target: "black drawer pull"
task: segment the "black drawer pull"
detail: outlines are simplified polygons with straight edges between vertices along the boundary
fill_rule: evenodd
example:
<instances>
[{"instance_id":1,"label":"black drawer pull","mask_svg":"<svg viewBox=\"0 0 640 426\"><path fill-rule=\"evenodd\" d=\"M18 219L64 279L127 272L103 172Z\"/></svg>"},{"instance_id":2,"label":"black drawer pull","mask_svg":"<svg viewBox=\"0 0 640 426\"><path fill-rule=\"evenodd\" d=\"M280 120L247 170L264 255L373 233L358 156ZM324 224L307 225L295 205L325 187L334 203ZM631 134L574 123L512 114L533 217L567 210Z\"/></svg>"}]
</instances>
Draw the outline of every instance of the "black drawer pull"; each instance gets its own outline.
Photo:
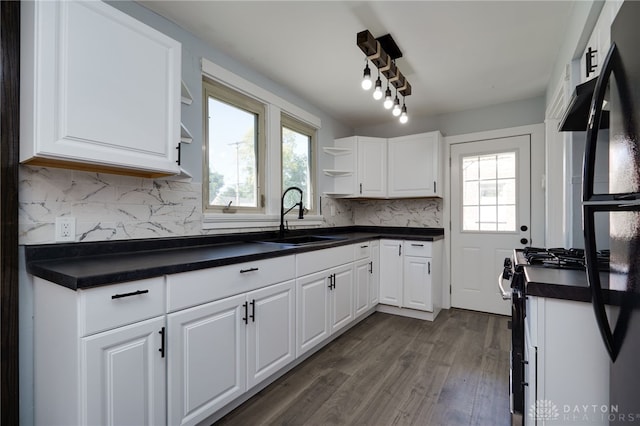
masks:
<instances>
[{"instance_id":1,"label":"black drawer pull","mask_svg":"<svg viewBox=\"0 0 640 426\"><path fill-rule=\"evenodd\" d=\"M112 295L112 299L116 299L133 296L149 293L149 290L136 290L138 291L130 292L131 293L118 294Z\"/></svg>"},{"instance_id":2,"label":"black drawer pull","mask_svg":"<svg viewBox=\"0 0 640 426\"><path fill-rule=\"evenodd\" d=\"M363 245L359 248L365 249L363 248L367 248L370 246L366 245Z\"/></svg>"},{"instance_id":3,"label":"black drawer pull","mask_svg":"<svg viewBox=\"0 0 640 426\"><path fill-rule=\"evenodd\" d=\"M418 244L412 243L411 245L414 247L424 247L424 244Z\"/></svg>"},{"instance_id":4,"label":"black drawer pull","mask_svg":"<svg viewBox=\"0 0 640 426\"><path fill-rule=\"evenodd\" d=\"M241 268L240 273L246 273L256 271L260 270L259 269L258 267L254 267L252 268L246 269L242 269Z\"/></svg>"}]
</instances>

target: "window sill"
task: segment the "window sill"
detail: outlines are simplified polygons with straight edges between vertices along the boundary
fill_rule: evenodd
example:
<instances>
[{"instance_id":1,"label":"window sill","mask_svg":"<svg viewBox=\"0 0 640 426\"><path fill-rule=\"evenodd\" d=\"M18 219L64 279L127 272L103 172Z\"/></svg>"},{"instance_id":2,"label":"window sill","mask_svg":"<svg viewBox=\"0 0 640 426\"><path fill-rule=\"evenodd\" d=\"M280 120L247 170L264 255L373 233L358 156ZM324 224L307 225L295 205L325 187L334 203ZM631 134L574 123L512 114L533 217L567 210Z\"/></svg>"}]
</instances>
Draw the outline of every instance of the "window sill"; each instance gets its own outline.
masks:
<instances>
[{"instance_id":1,"label":"window sill","mask_svg":"<svg viewBox=\"0 0 640 426\"><path fill-rule=\"evenodd\" d=\"M213 229L250 228L260 228L279 227L280 219L280 215L244 214L234 214L207 214L203 215L202 228L206 230ZM285 222L288 222L290 227L297 227L320 226L324 224L323 217L319 215L310 215L301 220L296 217L285 217Z\"/></svg>"}]
</instances>

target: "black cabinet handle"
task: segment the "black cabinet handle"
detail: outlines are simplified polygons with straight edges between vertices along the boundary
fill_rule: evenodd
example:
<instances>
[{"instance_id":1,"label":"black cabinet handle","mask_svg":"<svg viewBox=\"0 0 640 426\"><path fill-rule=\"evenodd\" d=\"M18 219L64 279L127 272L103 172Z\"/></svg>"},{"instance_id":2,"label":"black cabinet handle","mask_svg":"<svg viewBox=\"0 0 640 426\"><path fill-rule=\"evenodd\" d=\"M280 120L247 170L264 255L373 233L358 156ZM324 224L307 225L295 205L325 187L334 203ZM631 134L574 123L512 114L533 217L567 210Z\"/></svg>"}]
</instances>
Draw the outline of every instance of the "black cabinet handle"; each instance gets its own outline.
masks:
<instances>
[{"instance_id":1,"label":"black cabinet handle","mask_svg":"<svg viewBox=\"0 0 640 426\"><path fill-rule=\"evenodd\" d=\"M529 386L529 383L527 382L521 382L521 385L524 386Z\"/></svg>"},{"instance_id":2,"label":"black cabinet handle","mask_svg":"<svg viewBox=\"0 0 640 426\"><path fill-rule=\"evenodd\" d=\"M360 183L359 186L359 193L362 194L362 183Z\"/></svg>"},{"instance_id":3,"label":"black cabinet handle","mask_svg":"<svg viewBox=\"0 0 640 426\"><path fill-rule=\"evenodd\" d=\"M250 316L249 317L251 318L252 322L255 322L255 299L253 299L250 303L252 307L252 312Z\"/></svg>"},{"instance_id":4,"label":"black cabinet handle","mask_svg":"<svg viewBox=\"0 0 640 426\"><path fill-rule=\"evenodd\" d=\"M424 244L420 244L412 243L411 245L414 247L424 247Z\"/></svg>"},{"instance_id":5,"label":"black cabinet handle","mask_svg":"<svg viewBox=\"0 0 640 426\"><path fill-rule=\"evenodd\" d=\"M244 324L248 324L248 302L246 302L243 304L244 310L244 317L241 319L246 323Z\"/></svg>"},{"instance_id":6,"label":"black cabinet handle","mask_svg":"<svg viewBox=\"0 0 640 426\"><path fill-rule=\"evenodd\" d=\"M369 263L369 270L370 274L373 274L373 263L371 260Z\"/></svg>"},{"instance_id":7,"label":"black cabinet handle","mask_svg":"<svg viewBox=\"0 0 640 426\"><path fill-rule=\"evenodd\" d=\"M181 144L179 143L176 148L178 152L178 157L176 161L177 164L180 165L181 165Z\"/></svg>"},{"instance_id":8,"label":"black cabinet handle","mask_svg":"<svg viewBox=\"0 0 640 426\"><path fill-rule=\"evenodd\" d=\"M365 248L368 248L370 246L366 245L363 245L359 247L363 249Z\"/></svg>"},{"instance_id":9,"label":"black cabinet handle","mask_svg":"<svg viewBox=\"0 0 640 426\"><path fill-rule=\"evenodd\" d=\"M402 246L400 244L399 247L399 254L397 255L401 256L401 250Z\"/></svg>"},{"instance_id":10,"label":"black cabinet handle","mask_svg":"<svg viewBox=\"0 0 640 426\"><path fill-rule=\"evenodd\" d=\"M431 264L432 263L428 262L428 273L430 276L431 272Z\"/></svg>"},{"instance_id":11,"label":"black cabinet handle","mask_svg":"<svg viewBox=\"0 0 640 426\"><path fill-rule=\"evenodd\" d=\"M329 282L328 287L331 291L332 287L333 289L332 285L333 275L329 275L328 278Z\"/></svg>"},{"instance_id":12,"label":"black cabinet handle","mask_svg":"<svg viewBox=\"0 0 640 426\"><path fill-rule=\"evenodd\" d=\"M165 356L165 327L162 327L159 333L161 336L161 346L159 350L160 354L161 352L161 357L164 358Z\"/></svg>"},{"instance_id":13,"label":"black cabinet handle","mask_svg":"<svg viewBox=\"0 0 640 426\"><path fill-rule=\"evenodd\" d=\"M246 269L242 269L241 268L240 273L246 273L256 271L260 270L259 269L258 267L254 267L252 268Z\"/></svg>"},{"instance_id":14,"label":"black cabinet handle","mask_svg":"<svg viewBox=\"0 0 640 426\"><path fill-rule=\"evenodd\" d=\"M435 193L437 192L436 189L436 181L434 181L433 184L433 188L434 188L433 192Z\"/></svg>"},{"instance_id":15,"label":"black cabinet handle","mask_svg":"<svg viewBox=\"0 0 640 426\"><path fill-rule=\"evenodd\" d=\"M116 294L111 297L112 299L116 299L145 294L149 292L148 288L147 290L138 290L133 292L121 294Z\"/></svg>"}]
</instances>

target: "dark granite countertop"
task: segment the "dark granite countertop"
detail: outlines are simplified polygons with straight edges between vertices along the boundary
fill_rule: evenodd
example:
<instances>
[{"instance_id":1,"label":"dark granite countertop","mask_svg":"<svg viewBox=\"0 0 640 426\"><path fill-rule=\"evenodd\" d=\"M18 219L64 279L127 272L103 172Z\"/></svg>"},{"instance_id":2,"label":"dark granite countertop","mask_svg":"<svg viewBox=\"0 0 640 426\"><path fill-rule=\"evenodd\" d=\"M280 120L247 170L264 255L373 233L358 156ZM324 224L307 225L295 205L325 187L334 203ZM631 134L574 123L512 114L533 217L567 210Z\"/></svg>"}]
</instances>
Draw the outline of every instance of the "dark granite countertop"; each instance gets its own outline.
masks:
<instances>
[{"instance_id":1,"label":"dark granite countertop","mask_svg":"<svg viewBox=\"0 0 640 426\"><path fill-rule=\"evenodd\" d=\"M74 290L183 272L288 255L382 238L405 239L431 241L443 238L444 232L443 228L419 228L352 226L336 228L320 228L301 231L291 231L286 235L317 235L340 236L341 239L301 246L265 244L258 241L277 237L276 232L247 233L173 238L39 245L25 246L27 271L31 274Z\"/></svg>"},{"instance_id":2,"label":"dark granite countertop","mask_svg":"<svg viewBox=\"0 0 640 426\"><path fill-rule=\"evenodd\" d=\"M530 266L524 266L527 295L591 303L591 291L587 282L586 272L582 270L559 269ZM609 273L601 273L600 278L606 303L617 304L620 297L620 292L609 290Z\"/></svg>"}]
</instances>

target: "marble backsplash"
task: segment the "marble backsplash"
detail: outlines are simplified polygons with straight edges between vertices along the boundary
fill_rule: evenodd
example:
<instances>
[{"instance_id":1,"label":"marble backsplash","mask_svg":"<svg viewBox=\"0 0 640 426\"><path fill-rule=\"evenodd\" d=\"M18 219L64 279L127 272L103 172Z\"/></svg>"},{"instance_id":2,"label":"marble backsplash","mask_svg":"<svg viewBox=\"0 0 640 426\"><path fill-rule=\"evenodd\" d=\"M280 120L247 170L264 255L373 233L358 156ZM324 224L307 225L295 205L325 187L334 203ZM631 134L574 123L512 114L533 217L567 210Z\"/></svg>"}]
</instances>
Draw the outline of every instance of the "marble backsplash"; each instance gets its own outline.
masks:
<instances>
[{"instance_id":1,"label":"marble backsplash","mask_svg":"<svg viewBox=\"0 0 640 426\"><path fill-rule=\"evenodd\" d=\"M355 225L372 226L428 227L434 227L439 228L443 227L442 204L443 200L438 198L422 198L420 199L367 200L358 200L351 201L353 212L353 221Z\"/></svg>"},{"instance_id":2,"label":"marble backsplash","mask_svg":"<svg viewBox=\"0 0 640 426\"><path fill-rule=\"evenodd\" d=\"M45 244L54 243L55 218L62 216L72 216L76 218L76 241L80 242L206 235L247 231L247 229L224 229L202 230L201 184L166 180L155 180L117 175L83 172L53 168L21 166L19 190L19 244ZM431 227L442 227L442 199L392 200L357 200L335 199L322 197L322 208L324 227L360 225ZM252 231L277 229L277 227L249 228Z\"/></svg>"}]
</instances>

